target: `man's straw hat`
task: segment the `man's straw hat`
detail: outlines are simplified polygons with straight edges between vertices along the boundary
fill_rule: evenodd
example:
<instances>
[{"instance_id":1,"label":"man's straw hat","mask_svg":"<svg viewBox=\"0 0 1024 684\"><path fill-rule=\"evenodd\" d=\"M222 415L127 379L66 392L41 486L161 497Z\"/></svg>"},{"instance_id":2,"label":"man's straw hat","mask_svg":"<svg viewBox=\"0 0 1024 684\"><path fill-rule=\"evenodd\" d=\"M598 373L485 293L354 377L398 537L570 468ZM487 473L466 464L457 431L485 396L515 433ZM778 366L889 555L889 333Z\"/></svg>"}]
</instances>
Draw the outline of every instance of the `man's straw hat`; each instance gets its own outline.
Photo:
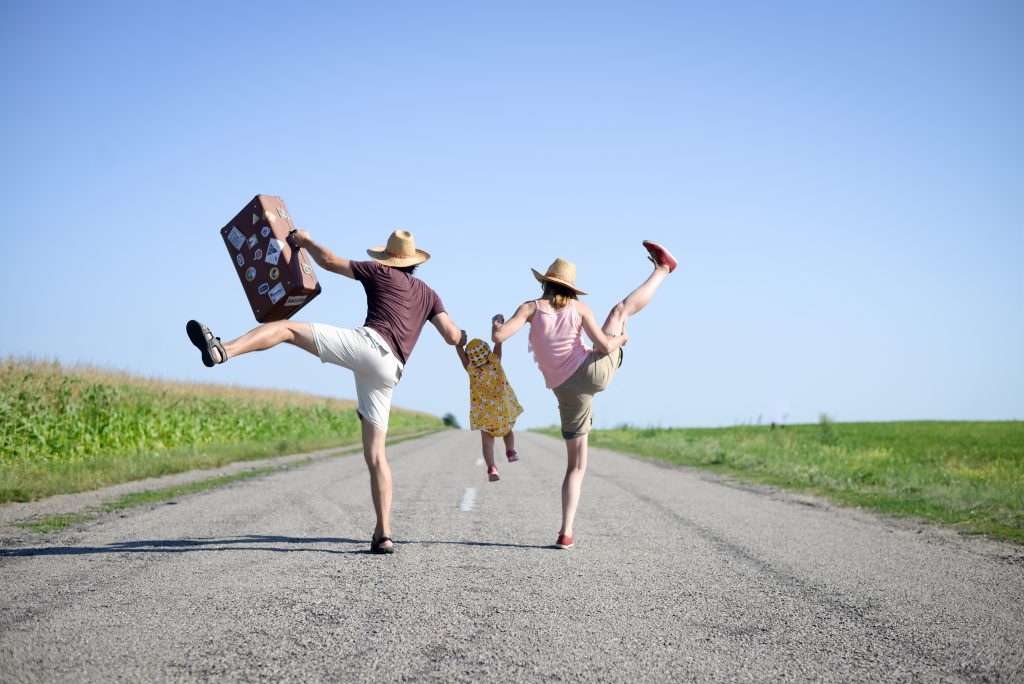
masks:
<instances>
[{"instance_id":1,"label":"man's straw hat","mask_svg":"<svg viewBox=\"0 0 1024 684\"><path fill-rule=\"evenodd\" d=\"M557 257L556 260L549 266L545 275L541 275L537 270L531 268L536 279L541 282L552 282L566 287L572 290L579 295L585 295L587 293L575 287L576 268L573 263Z\"/></svg>"},{"instance_id":2,"label":"man's straw hat","mask_svg":"<svg viewBox=\"0 0 1024 684\"><path fill-rule=\"evenodd\" d=\"M414 237L410 231L396 230L389 237L386 246L368 249L367 254L380 264L388 266L411 266L425 262L430 258L430 254L422 250L416 249Z\"/></svg>"}]
</instances>

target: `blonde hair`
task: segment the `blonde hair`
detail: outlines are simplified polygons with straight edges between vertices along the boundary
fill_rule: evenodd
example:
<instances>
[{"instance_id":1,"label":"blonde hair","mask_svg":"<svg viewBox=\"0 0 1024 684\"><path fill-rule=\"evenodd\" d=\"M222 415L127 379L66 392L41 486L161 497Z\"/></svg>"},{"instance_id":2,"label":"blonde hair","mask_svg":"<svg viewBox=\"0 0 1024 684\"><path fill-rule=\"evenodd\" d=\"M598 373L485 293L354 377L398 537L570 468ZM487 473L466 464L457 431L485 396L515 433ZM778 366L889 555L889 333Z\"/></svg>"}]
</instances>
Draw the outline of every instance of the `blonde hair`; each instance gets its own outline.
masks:
<instances>
[{"instance_id":1,"label":"blonde hair","mask_svg":"<svg viewBox=\"0 0 1024 684\"><path fill-rule=\"evenodd\" d=\"M577 295L575 291L562 285L548 281L543 282L543 291L545 296L549 296L553 308L560 309L566 306L573 300L577 300Z\"/></svg>"}]
</instances>

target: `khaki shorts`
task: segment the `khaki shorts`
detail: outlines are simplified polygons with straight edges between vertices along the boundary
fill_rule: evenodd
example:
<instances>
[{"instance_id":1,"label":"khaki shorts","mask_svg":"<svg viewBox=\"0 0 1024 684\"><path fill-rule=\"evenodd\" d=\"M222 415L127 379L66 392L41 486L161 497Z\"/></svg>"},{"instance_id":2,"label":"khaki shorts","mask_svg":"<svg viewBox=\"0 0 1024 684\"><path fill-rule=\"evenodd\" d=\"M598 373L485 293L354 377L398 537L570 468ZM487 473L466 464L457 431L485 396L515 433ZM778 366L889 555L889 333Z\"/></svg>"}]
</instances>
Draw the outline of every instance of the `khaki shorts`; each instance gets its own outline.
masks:
<instances>
[{"instance_id":1,"label":"khaki shorts","mask_svg":"<svg viewBox=\"0 0 1024 684\"><path fill-rule=\"evenodd\" d=\"M592 406L594 394L607 389L622 363L623 356L621 347L608 354L603 354L592 351L577 371L567 380L553 390L558 401L563 439L572 439L589 433L592 425Z\"/></svg>"},{"instance_id":2,"label":"khaki shorts","mask_svg":"<svg viewBox=\"0 0 1024 684\"><path fill-rule=\"evenodd\" d=\"M366 421L381 431L387 432L393 390L401 378L404 366L395 356L378 332L369 328L343 329L319 323L310 323L316 347L322 362L335 364L352 370L355 378L359 414Z\"/></svg>"}]
</instances>

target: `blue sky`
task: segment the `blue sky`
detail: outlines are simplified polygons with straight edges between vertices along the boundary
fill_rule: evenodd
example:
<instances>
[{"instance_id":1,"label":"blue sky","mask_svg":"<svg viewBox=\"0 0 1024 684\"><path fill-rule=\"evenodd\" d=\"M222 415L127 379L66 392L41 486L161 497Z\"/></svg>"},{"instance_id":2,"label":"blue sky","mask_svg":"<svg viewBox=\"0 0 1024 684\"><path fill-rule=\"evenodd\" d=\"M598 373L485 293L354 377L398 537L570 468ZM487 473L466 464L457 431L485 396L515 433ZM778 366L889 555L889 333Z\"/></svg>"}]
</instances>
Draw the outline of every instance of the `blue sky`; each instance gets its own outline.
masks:
<instances>
[{"instance_id":1,"label":"blue sky","mask_svg":"<svg viewBox=\"0 0 1024 684\"><path fill-rule=\"evenodd\" d=\"M663 241L682 262L647 309L632 321L623 371L596 404L595 425L727 425L788 416L788 422L813 422L822 411L840 420L1024 419L1024 5L1015 2L435 3L3 3L0 61L7 297L0 353L100 365L168 379L286 388L339 397L353 397L352 377L293 348L280 348L207 370L184 335L184 322L197 317L227 340L255 324L218 231L255 193L283 195L297 224L337 253L358 259L396 228L410 229L433 258L418 274L440 293L453 319L473 336L486 336L490 316L538 295L530 267L542 270L557 256L572 260L594 310L606 311L649 273L641 239ZM465 417L469 389L455 352L427 327L396 393L396 405ZM553 424L558 412L519 334L506 345L506 370L525 408L520 427ZM296 318L355 327L366 310L359 284L320 272L324 293Z\"/></svg>"}]
</instances>

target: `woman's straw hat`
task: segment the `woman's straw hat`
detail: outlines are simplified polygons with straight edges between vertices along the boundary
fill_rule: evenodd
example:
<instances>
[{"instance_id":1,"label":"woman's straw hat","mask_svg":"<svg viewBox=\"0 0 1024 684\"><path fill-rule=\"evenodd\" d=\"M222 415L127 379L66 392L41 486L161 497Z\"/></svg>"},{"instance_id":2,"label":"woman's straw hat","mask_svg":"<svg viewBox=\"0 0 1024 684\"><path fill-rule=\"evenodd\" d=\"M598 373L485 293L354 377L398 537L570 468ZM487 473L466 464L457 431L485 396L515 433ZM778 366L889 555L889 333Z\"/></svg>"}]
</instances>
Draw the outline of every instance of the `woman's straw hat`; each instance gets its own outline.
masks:
<instances>
[{"instance_id":1,"label":"woman's straw hat","mask_svg":"<svg viewBox=\"0 0 1024 684\"><path fill-rule=\"evenodd\" d=\"M416 249L414 237L410 231L396 230L389 237L386 246L368 249L367 254L380 264L388 266L411 266L425 262L430 258L430 254L422 250Z\"/></svg>"},{"instance_id":2,"label":"woman's straw hat","mask_svg":"<svg viewBox=\"0 0 1024 684\"><path fill-rule=\"evenodd\" d=\"M566 287L581 295L585 295L587 293L575 287L576 268L573 263L557 257L556 260L549 266L545 275L541 275L537 270L531 268L536 279L541 282L552 282Z\"/></svg>"},{"instance_id":3,"label":"woman's straw hat","mask_svg":"<svg viewBox=\"0 0 1024 684\"><path fill-rule=\"evenodd\" d=\"M490 356L491 350L488 344L481 339L475 338L467 343L465 350L471 364L475 367L479 367L485 364Z\"/></svg>"}]
</instances>

